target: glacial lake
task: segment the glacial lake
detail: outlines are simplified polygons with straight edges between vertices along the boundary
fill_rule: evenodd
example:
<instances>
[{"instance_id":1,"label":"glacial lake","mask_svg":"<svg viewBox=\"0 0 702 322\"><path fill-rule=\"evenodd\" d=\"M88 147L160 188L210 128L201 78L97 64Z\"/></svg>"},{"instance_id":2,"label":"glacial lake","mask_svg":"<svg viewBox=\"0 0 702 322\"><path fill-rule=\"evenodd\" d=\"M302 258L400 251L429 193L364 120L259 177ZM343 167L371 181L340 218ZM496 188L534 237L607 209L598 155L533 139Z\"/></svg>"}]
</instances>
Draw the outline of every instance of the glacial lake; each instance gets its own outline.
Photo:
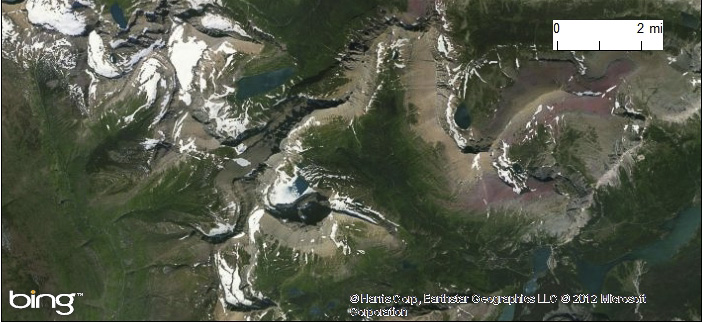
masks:
<instances>
[{"instance_id":1,"label":"glacial lake","mask_svg":"<svg viewBox=\"0 0 702 322\"><path fill-rule=\"evenodd\" d=\"M613 267L624 261L643 260L649 264L654 265L668 261L684 246L692 240L699 229L702 216L702 210L699 205L682 211L674 218L662 225L669 232L663 238L642 246L616 260L603 264L595 264L584 261L577 261L577 272L580 282L588 293L600 293L602 285L607 274ZM544 276L548 269L547 262L552 252L549 247L540 247L535 250L532 256L533 273L531 278L525 285L523 291L525 295L533 295L538 289L538 278ZM498 319L500 321L513 321L517 305L505 306Z\"/></svg>"},{"instance_id":2,"label":"glacial lake","mask_svg":"<svg viewBox=\"0 0 702 322\"><path fill-rule=\"evenodd\" d=\"M578 261L578 276L582 284L589 293L599 293L606 275L611 268L624 261L643 260L652 265L665 262L669 260L685 245L694 238L700 226L701 212L700 206L696 206L684 210L675 217L664 224L663 228L669 231L662 239L655 241L636 249L620 258L605 264L595 264L582 261Z\"/></svg>"},{"instance_id":3,"label":"glacial lake","mask_svg":"<svg viewBox=\"0 0 702 322\"><path fill-rule=\"evenodd\" d=\"M294 68L290 67L280 69L256 75L245 77L239 80L237 89L236 98L242 100L265 93L285 83L294 73Z\"/></svg>"},{"instance_id":4,"label":"glacial lake","mask_svg":"<svg viewBox=\"0 0 702 322\"><path fill-rule=\"evenodd\" d=\"M110 8L110 12L112 17L117 23L121 29L126 29L127 25L127 21L124 15L124 12L121 7L117 3L113 3L111 7Z\"/></svg>"}]
</instances>

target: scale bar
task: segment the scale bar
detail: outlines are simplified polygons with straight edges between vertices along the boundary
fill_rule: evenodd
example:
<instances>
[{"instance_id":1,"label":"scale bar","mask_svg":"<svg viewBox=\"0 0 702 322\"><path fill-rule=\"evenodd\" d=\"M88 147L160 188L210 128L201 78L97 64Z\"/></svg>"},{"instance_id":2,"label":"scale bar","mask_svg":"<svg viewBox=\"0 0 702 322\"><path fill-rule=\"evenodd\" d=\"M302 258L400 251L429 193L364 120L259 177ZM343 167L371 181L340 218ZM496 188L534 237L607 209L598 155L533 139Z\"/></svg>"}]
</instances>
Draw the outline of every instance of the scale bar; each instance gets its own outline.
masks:
<instances>
[{"instance_id":1,"label":"scale bar","mask_svg":"<svg viewBox=\"0 0 702 322\"><path fill-rule=\"evenodd\" d=\"M553 20L551 27L552 37L552 49L558 51L586 50L591 51L636 51L663 50L664 26L663 20ZM598 45L595 49L595 41Z\"/></svg>"}]
</instances>

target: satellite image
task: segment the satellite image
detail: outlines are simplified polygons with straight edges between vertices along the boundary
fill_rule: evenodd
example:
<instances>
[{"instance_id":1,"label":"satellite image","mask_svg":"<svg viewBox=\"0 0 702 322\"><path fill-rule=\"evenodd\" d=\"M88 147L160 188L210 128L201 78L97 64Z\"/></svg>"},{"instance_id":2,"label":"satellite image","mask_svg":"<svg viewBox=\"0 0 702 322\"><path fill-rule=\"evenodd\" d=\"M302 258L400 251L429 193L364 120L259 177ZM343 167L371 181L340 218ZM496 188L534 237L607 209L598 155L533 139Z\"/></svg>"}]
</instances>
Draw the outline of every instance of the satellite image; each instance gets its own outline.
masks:
<instances>
[{"instance_id":1,"label":"satellite image","mask_svg":"<svg viewBox=\"0 0 702 322\"><path fill-rule=\"evenodd\" d=\"M702 319L701 240L701 0L2 0L2 282L2 320L698 320ZM571 51L564 46L570 20L588 20L592 26L616 19L631 22L631 36L610 28L619 45L650 35L662 37L662 50L610 47L569 36L584 45ZM595 27L579 27L581 35L606 36Z\"/></svg>"}]
</instances>

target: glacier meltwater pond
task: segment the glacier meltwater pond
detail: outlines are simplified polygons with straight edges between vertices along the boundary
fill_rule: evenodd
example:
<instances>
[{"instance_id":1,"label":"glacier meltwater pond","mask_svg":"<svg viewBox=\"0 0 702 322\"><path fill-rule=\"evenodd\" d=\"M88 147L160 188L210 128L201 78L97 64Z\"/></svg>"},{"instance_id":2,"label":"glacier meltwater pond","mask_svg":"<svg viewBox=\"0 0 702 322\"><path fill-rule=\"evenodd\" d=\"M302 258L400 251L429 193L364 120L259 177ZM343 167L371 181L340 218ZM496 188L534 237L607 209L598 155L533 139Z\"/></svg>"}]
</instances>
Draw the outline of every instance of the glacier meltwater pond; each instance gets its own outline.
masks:
<instances>
[{"instance_id":1,"label":"glacier meltwater pond","mask_svg":"<svg viewBox=\"0 0 702 322\"><path fill-rule=\"evenodd\" d=\"M271 90L283 84L293 75L294 71L293 67L288 67L280 69L256 75L245 77L238 81L238 90L236 95L237 99L243 100L244 99L262 94Z\"/></svg>"},{"instance_id":2,"label":"glacier meltwater pond","mask_svg":"<svg viewBox=\"0 0 702 322\"><path fill-rule=\"evenodd\" d=\"M114 3L110 8L110 12L112 17L117 23L121 29L125 29L127 26L127 21L124 15L124 13L121 7L116 3Z\"/></svg>"},{"instance_id":3,"label":"glacier meltwater pond","mask_svg":"<svg viewBox=\"0 0 702 322\"><path fill-rule=\"evenodd\" d=\"M470 128L471 120L467 105L464 103L462 103L458 105L454 114L454 119L456 124L462 129L467 129L469 126Z\"/></svg>"}]
</instances>

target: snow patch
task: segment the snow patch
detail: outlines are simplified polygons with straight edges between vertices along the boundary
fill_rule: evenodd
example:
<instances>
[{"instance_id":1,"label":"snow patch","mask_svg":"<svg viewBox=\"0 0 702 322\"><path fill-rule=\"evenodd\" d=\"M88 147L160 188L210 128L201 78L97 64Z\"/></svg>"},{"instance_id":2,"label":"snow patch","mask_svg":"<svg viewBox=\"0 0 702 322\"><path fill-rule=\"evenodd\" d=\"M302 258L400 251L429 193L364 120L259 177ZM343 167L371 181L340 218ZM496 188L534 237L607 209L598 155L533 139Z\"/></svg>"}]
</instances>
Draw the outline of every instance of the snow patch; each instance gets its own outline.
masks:
<instances>
[{"instance_id":1,"label":"snow patch","mask_svg":"<svg viewBox=\"0 0 702 322\"><path fill-rule=\"evenodd\" d=\"M215 4L221 6L222 2L218 0L187 0L187 1L193 9L199 9L204 7L207 5L211 5Z\"/></svg>"},{"instance_id":2,"label":"snow patch","mask_svg":"<svg viewBox=\"0 0 702 322\"><path fill-rule=\"evenodd\" d=\"M78 106L82 113L87 114L87 108L85 102L85 95L82 88L79 86L75 84L69 84L68 88L69 94L70 96L73 100Z\"/></svg>"},{"instance_id":3,"label":"snow patch","mask_svg":"<svg viewBox=\"0 0 702 322\"><path fill-rule=\"evenodd\" d=\"M147 100L147 104L150 105L157 99L158 89L158 85L162 80L161 75L157 72L161 64L157 59L151 58L143 63L138 75L136 83L139 87L139 91L142 93L145 93Z\"/></svg>"},{"instance_id":4,"label":"snow patch","mask_svg":"<svg viewBox=\"0 0 702 322\"><path fill-rule=\"evenodd\" d=\"M364 111L367 113L368 112L369 112L371 107L375 100L379 91L382 90L383 86L382 82L381 82L371 96Z\"/></svg>"},{"instance_id":5,"label":"snow patch","mask_svg":"<svg viewBox=\"0 0 702 322\"><path fill-rule=\"evenodd\" d=\"M587 90L589 91L579 92L572 93L580 97L585 96L589 96L594 97L603 95L603 93L601 92L595 92L591 91Z\"/></svg>"},{"instance_id":6,"label":"snow patch","mask_svg":"<svg viewBox=\"0 0 702 322\"><path fill-rule=\"evenodd\" d=\"M579 58L576 56L575 51L571 51L572 56L576 61L578 65L578 69L581 75L585 75L587 71L587 68L584 63L585 61L585 57L582 53Z\"/></svg>"},{"instance_id":7,"label":"snow patch","mask_svg":"<svg viewBox=\"0 0 702 322\"><path fill-rule=\"evenodd\" d=\"M438 14L442 22L442 26L444 30L449 31L451 30L451 26L450 23L446 17L446 4L442 1L439 0L435 1L435 10Z\"/></svg>"},{"instance_id":8,"label":"snow patch","mask_svg":"<svg viewBox=\"0 0 702 322\"><path fill-rule=\"evenodd\" d=\"M222 256L220 252L215 255L215 264L218 270L218 274L220 279L220 285L222 286L224 293L224 300L231 305L252 305L251 301L245 298L244 292L242 290L242 280L239 274L239 267L235 264L233 269ZM237 260L239 256L235 253Z\"/></svg>"},{"instance_id":9,"label":"snow patch","mask_svg":"<svg viewBox=\"0 0 702 322\"><path fill-rule=\"evenodd\" d=\"M235 147L235 152L239 155L245 152L247 149L248 147L243 143L241 143Z\"/></svg>"},{"instance_id":10,"label":"snow patch","mask_svg":"<svg viewBox=\"0 0 702 322\"><path fill-rule=\"evenodd\" d=\"M480 154L476 154L473 159L471 168L473 169L480 170L479 159L480 161Z\"/></svg>"},{"instance_id":11,"label":"snow patch","mask_svg":"<svg viewBox=\"0 0 702 322\"><path fill-rule=\"evenodd\" d=\"M170 49L169 53L171 62L176 69L176 73L180 86L180 94L179 98L187 105L191 105L191 96L189 92L193 78L193 70L197 65L208 45L204 41L200 41L195 37L184 37L184 28L182 24L175 28L168 42Z\"/></svg>"},{"instance_id":12,"label":"snow patch","mask_svg":"<svg viewBox=\"0 0 702 322\"><path fill-rule=\"evenodd\" d=\"M140 143L146 151L147 150L151 150L155 148L158 144L162 142L162 140L158 139L146 138L148 139L146 139Z\"/></svg>"},{"instance_id":13,"label":"snow patch","mask_svg":"<svg viewBox=\"0 0 702 322\"><path fill-rule=\"evenodd\" d=\"M233 160L238 164L238 165L242 167L246 167L252 164L248 160L241 158L237 158Z\"/></svg>"},{"instance_id":14,"label":"snow patch","mask_svg":"<svg viewBox=\"0 0 702 322\"><path fill-rule=\"evenodd\" d=\"M384 215L368 206L363 205L362 203L354 200L347 196L343 196L336 192L329 199L330 207L332 210L359 218L374 224L378 224L376 218L389 223L396 227L400 227L398 224L384 217Z\"/></svg>"},{"instance_id":15,"label":"snow patch","mask_svg":"<svg viewBox=\"0 0 702 322\"><path fill-rule=\"evenodd\" d=\"M12 43L16 41L18 37L18 33L14 30L15 25L13 21L8 17L4 13L2 16L2 43L5 48L5 42Z\"/></svg>"},{"instance_id":16,"label":"snow patch","mask_svg":"<svg viewBox=\"0 0 702 322\"><path fill-rule=\"evenodd\" d=\"M384 62L384 56L386 48L383 42L379 42L377 45L378 49L377 50L376 69L376 73L380 75L382 65Z\"/></svg>"},{"instance_id":17,"label":"snow patch","mask_svg":"<svg viewBox=\"0 0 702 322\"><path fill-rule=\"evenodd\" d=\"M179 153L184 154L189 154L193 152L198 152L197 147L195 143L195 139L191 137L189 137L187 143L184 143L183 139L179 140Z\"/></svg>"},{"instance_id":18,"label":"snow patch","mask_svg":"<svg viewBox=\"0 0 702 322\"><path fill-rule=\"evenodd\" d=\"M212 29L227 32L234 32L243 37L250 38L252 37L242 28L240 24L225 17L217 15L211 13L207 13L201 20L202 26L208 29Z\"/></svg>"},{"instance_id":19,"label":"snow patch","mask_svg":"<svg viewBox=\"0 0 702 322\"><path fill-rule=\"evenodd\" d=\"M252 24L251 25L251 26L253 30L266 36L272 38L270 39L275 39L275 37L271 34L266 32L262 29ZM250 20L249 22L251 23Z\"/></svg>"},{"instance_id":20,"label":"snow patch","mask_svg":"<svg viewBox=\"0 0 702 322\"><path fill-rule=\"evenodd\" d=\"M130 59L125 63L123 63L120 65L130 68L139 62L142 58L147 57L150 53L154 51L154 49L164 47L165 43L161 38L153 43L148 47L142 49L130 57Z\"/></svg>"},{"instance_id":21,"label":"snow patch","mask_svg":"<svg viewBox=\"0 0 702 322\"><path fill-rule=\"evenodd\" d=\"M172 136L174 140L176 140L180 137L183 125L183 123L185 119L189 114L189 112L186 112L182 117L175 122L173 130L173 134Z\"/></svg>"},{"instance_id":22,"label":"snow patch","mask_svg":"<svg viewBox=\"0 0 702 322\"><path fill-rule=\"evenodd\" d=\"M517 171L514 166L517 163L509 159L508 155L509 145L504 141L502 141L502 148L503 153L492 164L497 171L500 179L512 187L514 192L518 194L528 190L526 183L527 179L527 174L522 171Z\"/></svg>"},{"instance_id":23,"label":"snow patch","mask_svg":"<svg viewBox=\"0 0 702 322\"><path fill-rule=\"evenodd\" d=\"M213 95L206 99L203 108L208 114L208 119L214 119L216 133L226 137L236 138L247 129L251 121L248 111L248 106L244 106L244 111L233 117L231 115L232 110L228 102L224 99L222 95Z\"/></svg>"},{"instance_id":24,"label":"snow patch","mask_svg":"<svg viewBox=\"0 0 702 322\"><path fill-rule=\"evenodd\" d=\"M438 36L437 45L437 50L447 58L449 58L451 53L453 50L453 46L448 38L443 35Z\"/></svg>"},{"instance_id":25,"label":"snow patch","mask_svg":"<svg viewBox=\"0 0 702 322\"><path fill-rule=\"evenodd\" d=\"M198 227L196 227L200 232L206 236L211 237L213 237L226 234L231 232L235 229L236 225L234 224L229 224L225 223L217 222L215 227L210 228L206 233L202 228Z\"/></svg>"},{"instance_id":26,"label":"snow patch","mask_svg":"<svg viewBox=\"0 0 702 322\"><path fill-rule=\"evenodd\" d=\"M331 231L329 236L332 241L336 246L337 248L341 248L344 255L348 255L351 253L351 249L346 240L337 240L338 222L335 220L332 226Z\"/></svg>"},{"instance_id":27,"label":"snow patch","mask_svg":"<svg viewBox=\"0 0 702 322\"><path fill-rule=\"evenodd\" d=\"M330 206L332 210L350 215L364 220L374 224L378 223L376 220L369 216L363 214L362 210L365 210L365 207L361 204L355 201L351 198L347 196L342 196L335 192L329 200Z\"/></svg>"},{"instance_id":28,"label":"snow patch","mask_svg":"<svg viewBox=\"0 0 702 322\"><path fill-rule=\"evenodd\" d=\"M214 51L217 53L221 52L227 55L235 54L237 52L235 48L228 42L224 42ZM232 58L228 58L223 67L224 68L226 68L231 62Z\"/></svg>"},{"instance_id":29,"label":"snow patch","mask_svg":"<svg viewBox=\"0 0 702 322\"><path fill-rule=\"evenodd\" d=\"M73 11L71 1L65 0L28 0L26 4L27 13L27 17L30 22L34 24L39 25L51 30L55 30L63 34L71 36L77 36L83 34L86 28L86 20L84 16L77 12ZM6 27L3 24L3 29Z\"/></svg>"},{"instance_id":30,"label":"snow patch","mask_svg":"<svg viewBox=\"0 0 702 322\"><path fill-rule=\"evenodd\" d=\"M294 176L289 175L282 169L286 163L282 163L276 170L277 176L272 185L269 186L263 194L267 196L266 201L267 205L272 206L286 204L291 204L303 196L314 192L314 190L308 185L304 191L299 191L297 184L299 180L304 180L299 175L299 169L295 166L293 170Z\"/></svg>"},{"instance_id":31,"label":"snow patch","mask_svg":"<svg viewBox=\"0 0 702 322\"><path fill-rule=\"evenodd\" d=\"M260 221L263 216L265 213L264 209L256 208L252 213L248 219L249 233L250 241L253 245L255 242L255 235L260 229Z\"/></svg>"},{"instance_id":32,"label":"snow patch","mask_svg":"<svg viewBox=\"0 0 702 322\"><path fill-rule=\"evenodd\" d=\"M632 127L632 131L636 134L638 135L641 129L639 125L637 124L633 124Z\"/></svg>"},{"instance_id":33,"label":"snow patch","mask_svg":"<svg viewBox=\"0 0 702 322\"><path fill-rule=\"evenodd\" d=\"M115 49L119 47L123 44L128 43L128 40L122 39L112 39L114 40L110 40L109 44L111 48Z\"/></svg>"},{"instance_id":34,"label":"snow patch","mask_svg":"<svg viewBox=\"0 0 702 322\"><path fill-rule=\"evenodd\" d=\"M158 87L166 88L167 84L166 80L162 78L161 74L157 72L162 65L160 61L154 58L150 58L143 63L135 81L135 86L139 88L139 93L146 96L146 102L131 114L123 118L123 122L128 124L134 120L136 114L142 110L151 106L158 99ZM166 95L163 100L162 104L162 110L154 121L153 124L157 123L165 112L165 108L169 101L171 95Z\"/></svg>"},{"instance_id":35,"label":"snow patch","mask_svg":"<svg viewBox=\"0 0 702 322\"><path fill-rule=\"evenodd\" d=\"M119 77L121 74L117 67L105 57L105 47L102 39L94 29L89 35L88 52L88 65L99 75L109 78Z\"/></svg>"}]
</instances>

